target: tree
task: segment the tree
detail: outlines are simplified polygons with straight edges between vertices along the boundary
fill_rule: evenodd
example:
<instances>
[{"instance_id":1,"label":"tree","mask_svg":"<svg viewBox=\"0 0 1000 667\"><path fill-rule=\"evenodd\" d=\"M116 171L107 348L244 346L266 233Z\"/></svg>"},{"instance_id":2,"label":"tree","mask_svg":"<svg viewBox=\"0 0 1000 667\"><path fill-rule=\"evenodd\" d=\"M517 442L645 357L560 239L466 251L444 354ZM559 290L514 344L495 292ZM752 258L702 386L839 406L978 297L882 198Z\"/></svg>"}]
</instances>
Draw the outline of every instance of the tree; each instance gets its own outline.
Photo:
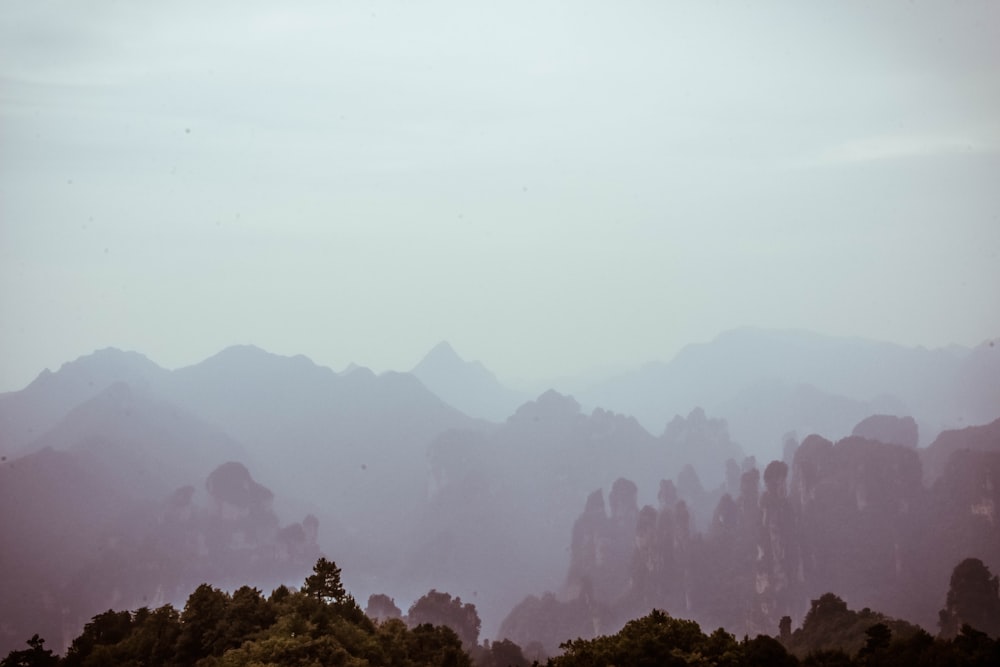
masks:
<instances>
[{"instance_id":1,"label":"tree","mask_svg":"<svg viewBox=\"0 0 1000 667\"><path fill-rule=\"evenodd\" d=\"M942 638L952 638L957 636L965 624L994 637L1000 636L1000 583L997 576L991 576L990 569L978 558L967 558L955 567L951 576L949 589L946 599L946 607L939 612L939 621Z\"/></svg>"},{"instance_id":2,"label":"tree","mask_svg":"<svg viewBox=\"0 0 1000 667\"><path fill-rule=\"evenodd\" d=\"M748 667L793 667L798 664L798 660L787 652L785 648L778 640L766 635L759 635L751 639L745 640L741 646L743 656L738 664Z\"/></svg>"},{"instance_id":3,"label":"tree","mask_svg":"<svg viewBox=\"0 0 1000 667\"><path fill-rule=\"evenodd\" d=\"M304 584L304 592L320 601L328 604L342 602L345 598L346 592L341 582L341 569L332 561L321 556L313 567L314 574L307 577Z\"/></svg>"},{"instance_id":4,"label":"tree","mask_svg":"<svg viewBox=\"0 0 1000 667\"><path fill-rule=\"evenodd\" d=\"M38 634L34 634L27 642L29 650L11 651L0 663L0 667L53 667L58 664L58 658L54 656L52 650L44 648L44 639L40 638Z\"/></svg>"},{"instance_id":5,"label":"tree","mask_svg":"<svg viewBox=\"0 0 1000 667\"><path fill-rule=\"evenodd\" d=\"M730 634L716 631L710 638L704 634L696 622L672 617L660 610L654 610L645 617L628 622L622 630L615 635L598 637L591 640L578 639L562 644L563 655L550 660L549 664L558 667L591 667L599 665L628 665L632 667L657 667L705 663L734 664L740 648Z\"/></svg>"},{"instance_id":6,"label":"tree","mask_svg":"<svg viewBox=\"0 0 1000 667\"><path fill-rule=\"evenodd\" d=\"M178 642L178 657L181 661L192 664L201 658L213 655L221 655L225 648L224 624L230 600L228 594L207 584L202 583L189 597L180 618L182 627Z\"/></svg>"},{"instance_id":7,"label":"tree","mask_svg":"<svg viewBox=\"0 0 1000 667\"><path fill-rule=\"evenodd\" d=\"M477 667L530 667L531 663L526 659L520 646L507 639L491 642L481 651L481 656L477 657L476 661Z\"/></svg>"},{"instance_id":8,"label":"tree","mask_svg":"<svg viewBox=\"0 0 1000 667\"><path fill-rule=\"evenodd\" d=\"M85 625L82 633L72 641L65 658L63 664L73 667L84 665L88 657L100 646L114 645L127 637L132 630L132 615L127 611L117 611L109 610L95 616Z\"/></svg>"},{"instance_id":9,"label":"tree","mask_svg":"<svg viewBox=\"0 0 1000 667\"><path fill-rule=\"evenodd\" d=\"M265 600L258 589L247 586L243 586L232 594L231 600L226 613L222 634L222 641L227 648L234 648L239 646L248 638L273 624L276 617L273 607Z\"/></svg>"},{"instance_id":10,"label":"tree","mask_svg":"<svg viewBox=\"0 0 1000 667\"><path fill-rule=\"evenodd\" d=\"M870 659L889 648L892 638L892 633L889 627L884 623L878 623L873 625L866 630L866 641L865 645L859 652L858 657L864 659Z\"/></svg>"}]
</instances>

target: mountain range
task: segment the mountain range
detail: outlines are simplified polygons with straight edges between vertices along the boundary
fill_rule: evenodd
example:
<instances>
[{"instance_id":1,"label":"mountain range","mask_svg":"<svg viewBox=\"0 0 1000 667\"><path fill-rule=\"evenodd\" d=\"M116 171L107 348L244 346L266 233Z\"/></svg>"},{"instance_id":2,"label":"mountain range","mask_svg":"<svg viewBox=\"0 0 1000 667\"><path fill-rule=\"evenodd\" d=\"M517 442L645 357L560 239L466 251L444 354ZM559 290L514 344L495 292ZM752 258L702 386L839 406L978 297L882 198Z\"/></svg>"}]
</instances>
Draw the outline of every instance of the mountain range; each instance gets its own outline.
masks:
<instances>
[{"instance_id":1,"label":"mountain range","mask_svg":"<svg viewBox=\"0 0 1000 667\"><path fill-rule=\"evenodd\" d=\"M579 507L589 495L623 477L635 482L645 504L669 481L690 506L692 529L709 525L721 496L737 487L741 472L787 456L809 434L839 441L871 414L914 418L904 437L928 444L944 429L986 424L1000 417L1000 353L988 342L974 349L925 350L803 333L747 330L724 333L711 343L688 346L669 363L651 363L571 396L554 389L530 398L503 386L481 363L464 361L447 342L434 347L409 373L376 373L359 366L337 373L302 356L284 357L250 346L233 346L193 366L168 371L138 353L107 348L43 373L21 391L0 394L0 496L6 509L0 527L7 543L0 564L0 596L21 601L0 615L0 651L22 641L42 619L61 628L51 638L74 636L102 598L89 588L90 573L124 554L146 553L157 588L122 587L117 605L138 606L151 599L165 600L195 574L218 578L252 556L260 582L299 581L311 545L336 559L357 596L384 592L412 600L434 587L457 594L479 606L487 635L519 600L534 591L559 590L565 582L565 552ZM256 509L226 505L213 494L208 480L220 469L267 490L267 503ZM940 476L959 445L942 436L933 447L918 450L927 475ZM954 441L995 446L995 425ZM866 433L893 433L898 421L869 422ZM164 545L173 540L186 547L179 553ZM48 563L60 573L47 581ZM21 583L38 582L37 595Z\"/></svg>"}]
</instances>

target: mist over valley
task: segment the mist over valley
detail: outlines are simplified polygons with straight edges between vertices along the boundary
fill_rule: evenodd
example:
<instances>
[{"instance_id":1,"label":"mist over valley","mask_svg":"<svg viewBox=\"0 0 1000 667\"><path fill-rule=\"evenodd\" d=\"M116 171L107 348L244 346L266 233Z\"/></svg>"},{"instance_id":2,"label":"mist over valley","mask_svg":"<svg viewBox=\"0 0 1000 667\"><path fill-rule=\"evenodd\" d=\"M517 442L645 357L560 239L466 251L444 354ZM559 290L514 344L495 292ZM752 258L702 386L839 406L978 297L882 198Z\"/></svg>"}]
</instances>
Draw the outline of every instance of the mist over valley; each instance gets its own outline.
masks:
<instances>
[{"instance_id":1,"label":"mist over valley","mask_svg":"<svg viewBox=\"0 0 1000 667\"><path fill-rule=\"evenodd\" d=\"M317 667L563 667L693 665L1000 665L1000 187L1000 3L825 3L425 1L157 3L41 0L0 3L0 667Z\"/></svg>"},{"instance_id":2,"label":"mist over valley","mask_svg":"<svg viewBox=\"0 0 1000 667\"><path fill-rule=\"evenodd\" d=\"M553 389L522 401L481 364L464 360L443 342L409 372L333 371L300 356L282 357L248 345L228 348L198 364L170 372L136 352L104 349L43 373L25 389L0 395L3 462L0 466L5 563L0 580L5 601L2 651L12 650L34 631L63 649L91 617L104 610L177 605L201 582L220 587L296 585L322 553L342 566L345 585L359 601L384 593L404 608L431 590L445 591L476 606L484 638L538 646L551 656L567 638L614 632L654 608L738 635L775 634L781 616L801 624L811 600L833 590L853 608L867 607L934 629L954 565L971 556L1000 571L1000 541L995 514L1000 457L1000 401L966 403L966 396L1000 396L1000 359L991 340L974 349L926 350L797 332L743 329L683 350L677 357L595 385L578 399ZM593 402L613 396L614 411Z\"/></svg>"}]
</instances>

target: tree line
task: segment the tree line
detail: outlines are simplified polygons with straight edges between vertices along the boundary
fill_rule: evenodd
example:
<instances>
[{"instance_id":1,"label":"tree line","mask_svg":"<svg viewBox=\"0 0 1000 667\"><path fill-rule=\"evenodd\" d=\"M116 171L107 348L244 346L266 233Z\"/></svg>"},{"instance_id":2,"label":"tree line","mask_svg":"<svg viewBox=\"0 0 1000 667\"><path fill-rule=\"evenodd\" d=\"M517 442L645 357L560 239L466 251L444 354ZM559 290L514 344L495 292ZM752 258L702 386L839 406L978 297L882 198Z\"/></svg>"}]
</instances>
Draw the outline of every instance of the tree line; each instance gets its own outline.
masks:
<instances>
[{"instance_id":1,"label":"tree line","mask_svg":"<svg viewBox=\"0 0 1000 667\"><path fill-rule=\"evenodd\" d=\"M332 561L321 557L299 590L280 585L268 596L246 585L229 594L205 583L197 587L180 611L170 605L126 611L109 610L92 618L62 657L54 654L37 634L28 640L26 649L11 651L0 663L0 667L190 667L285 666L410 667L577 667L701 665L719 667L821 665L853 666L942 665L992 666L1000 664L1000 639L996 638L1000 616L996 577L977 559L967 559L954 569L946 607L941 614L942 633L936 638L917 626L866 609L854 612L832 592L815 599L801 627L792 632L790 618L782 619L777 637L762 635L740 639L720 628L706 635L695 621L674 618L660 609L628 622L618 633L563 642L561 656L527 659L520 646L508 640L478 643L480 624L474 605L433 590L412 605L406 618L387 595L371 596L366 614L342 585L340 568ZM976 629L966 621L973 620L983 629Z\"/></svg>"}]
</instances>

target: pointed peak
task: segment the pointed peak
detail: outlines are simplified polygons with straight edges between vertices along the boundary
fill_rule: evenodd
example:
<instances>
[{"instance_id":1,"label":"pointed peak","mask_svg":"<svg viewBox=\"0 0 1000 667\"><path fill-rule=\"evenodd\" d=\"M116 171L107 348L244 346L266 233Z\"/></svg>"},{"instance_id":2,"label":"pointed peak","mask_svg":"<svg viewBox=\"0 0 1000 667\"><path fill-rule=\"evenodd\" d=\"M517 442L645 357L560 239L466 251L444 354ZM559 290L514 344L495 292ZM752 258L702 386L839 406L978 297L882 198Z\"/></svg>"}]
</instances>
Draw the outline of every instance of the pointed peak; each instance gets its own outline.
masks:
<instances>
[{"instance_id":1,"label":"pointed peak","mask_svg":"<svg viewBox=\"0 0 1000 667\"><path fill-rule=\"evenodd\" d=\"M460 357L448 341L443 340L435 345L420 361L411 371L412 372L419 375L421 371L425 371L428 369L438 369L458 367L467 363Z\"/></svg>"},{"instance_id":2,"label":"pointed peak","mask_svg":"<svg viewBox=\"0 0 1000 667\"><path fill-rule=\"evenodd\" d=\"M439 357L448 358L450 357L462 360L461 358L454 349L452 345L447 340L443 340L438 343L428 352L427 357Z\"/></svg>"}]
</instances>

